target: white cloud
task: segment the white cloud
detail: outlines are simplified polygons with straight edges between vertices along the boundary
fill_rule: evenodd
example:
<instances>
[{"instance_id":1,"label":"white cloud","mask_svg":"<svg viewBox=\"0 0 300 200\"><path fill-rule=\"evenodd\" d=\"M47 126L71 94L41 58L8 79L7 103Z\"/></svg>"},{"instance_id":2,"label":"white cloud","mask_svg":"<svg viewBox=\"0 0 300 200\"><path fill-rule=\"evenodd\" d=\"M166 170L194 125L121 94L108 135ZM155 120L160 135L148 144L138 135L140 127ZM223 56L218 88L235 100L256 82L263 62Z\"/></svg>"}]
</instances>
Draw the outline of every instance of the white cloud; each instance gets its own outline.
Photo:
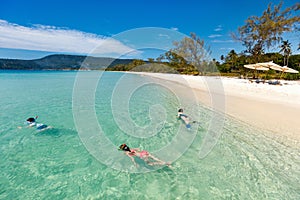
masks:
<instances>
[{"instance_id":1,"label":"white cloud","mask_svg":"<svg viewBox=\"0 0 300 200\"><path fill-rule=\"evenodd\" d=\"M235 49L230 47L225 48L223 47L219 49L222 50L230 50Z\"/></svg>"},{"instance_id":2,"label":"white cloud","mask_svg":"<svg viewBox=\"0 0 300 200\"><path fill-rule=\"evenodd\" d=\"M75 53L84 54L94 53L95 51L99 55L103 54L108 55L110 54L115 55L121 55L125 54L129 52L134 52L135 50L131 48L112 38L106 38L106 37L74 30L70 30L65 28L58 28L53 26L35 25L31 27L27 27L16 24L10 23L4 20L0 20L0 47L3 48L19 49L34 50L42 51Z\"/></svg>"},{"instance_id":3,"label":"white cloud","mask_svg":"<svg viewBox=\"0 0 300 200\"><path fill-rule=\"evenodd\" d=\"M212 43L234 43L234 41L232 40L213 40Z\"/></svg>"},{"instance_id":4,"label":"white cloud","mask_svg":"<svg viewBox=\"0 0 300 200\"><path fill-rule=\"evenodd\" d=\"M217 32L224 30L222 29L224 28L220 25L219 25L213 30Z\"/></svg>"},{"instance_id":5,"label":"white cloud","mask_svg":"<svg viewBox=\"0 0 300 200\"><path fill-rule=\"evenodd\" d=\"M219 34L214 34L207 36L210 38L215 38L223 36Z\"/></svg>"},{"instance_id":6,"label":"white cloud","mask_svg":"<svg viewBox=\"0 0 300 200\"><path fill-rule=\"evenodd\" d=\"M176 27L171 27L171 30L177 31L180 30Z\"/></svg>"}]
</instances>

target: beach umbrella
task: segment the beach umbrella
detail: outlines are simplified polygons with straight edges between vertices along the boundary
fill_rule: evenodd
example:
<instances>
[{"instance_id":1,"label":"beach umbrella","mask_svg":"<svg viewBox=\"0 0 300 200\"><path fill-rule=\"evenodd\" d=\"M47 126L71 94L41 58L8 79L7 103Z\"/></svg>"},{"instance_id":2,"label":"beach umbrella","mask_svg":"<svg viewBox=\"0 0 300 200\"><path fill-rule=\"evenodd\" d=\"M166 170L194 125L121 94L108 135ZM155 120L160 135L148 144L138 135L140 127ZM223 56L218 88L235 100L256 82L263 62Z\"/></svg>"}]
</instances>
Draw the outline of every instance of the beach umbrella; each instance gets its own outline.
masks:
<instances>
[{"instance_id":1,"label":"beach umbrella","mask_svg":"<svg viewBox=\"0 0 300 200\"><path fill-rule=\"evenodd\" d=\"M282 66L277 67L279 66L271 66L270 68L275 70L280 71L282 72L280 76L280 78L281 78L284 72L289 73L298 73L300 72L296 70L288 67L286 66L280 67Z\"/></svg>"},{"instance_id":2,"label":"beach umbrella","mask_svg":"<svg viewBox=\"0 0 300 200\"><path fill-rule=\"evenodd\" d=\"M298 71L293 69L286 66L283 66L283 67L275 63L272 62L274 61L269 61L271 62L258 63L255 65L261 65L259 66L270 68L278 71L292 73L299 73Z\"/></svg>"},{"instance_id":3,"label":"beach umbrella","mask_svg":"<svg viewBox=\"0 0 300 200\"><path fill-rule=\"evenodd\" d=\"M248 64L243 66L246 68L255 70L255 77L257 74L257 70L266 71L270 69L268 68L263 66L258 64L259 63L255 64Z\"/></svg>"},{"instance_id":4,"label":"beach umbrella","mask_svg":"<svg viewBox=\"0 0 300 200\"><path fill-rule=\"evenodd\" d=\"M257 65L267 68L269 68L273 66L274 67L281 67L281 66L275 63L272 62L274 61L268 61L270 62L257 63Z\"/></svg>"},{"instance_id":5,"label":"beach umbrella","mask_svg":"<svg viewBox=\"0 0 300 200\"><path fill-rule=\"evenodd\" d=\"M281 71L282 72L280 78L281 78L284 72L289 73L299 73L298 71L293 69L286 66L283 66L283 67L277 64L272 61L268 61L270 62L258 63L254 64L256 65L268 68L273 69L277 71Z\"/></svg>"},{"instance_id":6,"label":"beach umbrella","mask_svg":"<svg viewBox=\"0 0 300 200\"><path fill-rule=\"evenodd\" d=\"M283 66L281 69L282 72L293 73L298 73L300 72L296 70L288 67L287 66Z\"/></svg>"},{"instance_id":7,"label":"beach umbrella","mask_svg":"<svg viewBox=\"0 0 300 200\"><path fill-rule=\"evenodd\" d=\"M246 68L257 70L259 70L266 71L270 69L268 68L263 66L258 63L256 64L248 64L243 66Z\"/></svg>"}]
</instances>

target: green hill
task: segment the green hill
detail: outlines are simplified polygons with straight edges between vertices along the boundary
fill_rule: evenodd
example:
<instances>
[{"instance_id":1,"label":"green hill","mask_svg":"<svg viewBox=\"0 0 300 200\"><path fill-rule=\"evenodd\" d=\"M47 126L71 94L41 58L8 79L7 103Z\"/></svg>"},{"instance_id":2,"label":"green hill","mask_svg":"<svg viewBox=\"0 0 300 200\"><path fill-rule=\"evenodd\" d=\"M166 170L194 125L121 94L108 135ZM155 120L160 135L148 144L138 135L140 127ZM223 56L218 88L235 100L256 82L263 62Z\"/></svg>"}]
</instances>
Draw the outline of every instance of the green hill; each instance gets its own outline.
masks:
<instances>
[{"instance_id":1,"label":"green hill","mask_svg":"<svg viewBox=\"0 0 300 200\"><path fill-rule=\"evenodd\" d=\"M77 70L81 69L86 70L103 70L106 68L110 68L122 64L127 64L132 62L132 59L117 59L105 57L93 57L89 56L69 55L64 55L58 54L56 55L51 55L38 59L29 60L11 59L0 59L0 70Z\"/></svg>"}]
</instances>

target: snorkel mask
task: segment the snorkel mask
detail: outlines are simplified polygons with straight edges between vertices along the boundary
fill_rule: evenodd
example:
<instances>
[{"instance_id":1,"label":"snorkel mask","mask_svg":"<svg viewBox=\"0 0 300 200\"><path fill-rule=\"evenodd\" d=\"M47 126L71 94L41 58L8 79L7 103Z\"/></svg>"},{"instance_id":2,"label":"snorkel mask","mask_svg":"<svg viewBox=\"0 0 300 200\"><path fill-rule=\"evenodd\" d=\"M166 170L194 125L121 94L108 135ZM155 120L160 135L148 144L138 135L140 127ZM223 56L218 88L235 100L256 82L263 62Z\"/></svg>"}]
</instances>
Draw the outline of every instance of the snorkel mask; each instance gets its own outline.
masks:
<instances>
[{"instance_id":1,"label":"snorkel mask","mask_svg":"<svg viewBox=\"0 0 300 200\"><path fill-rule=\"evenodd\" d=\"M119 150L127 151L131 152L130 148L125 144L121 144L123 145L120 145Z\"/></svg>"},{"instance_id":2,"label":"snorkel mask","mask_svg":"<svg viewBox=\"0 0 300 200\"><path fill-rule=\"evenodd\" d=\"M35 122L35 118L28 118L26 121L29 123L31 123Z\"/></svg>"}]
</instances>

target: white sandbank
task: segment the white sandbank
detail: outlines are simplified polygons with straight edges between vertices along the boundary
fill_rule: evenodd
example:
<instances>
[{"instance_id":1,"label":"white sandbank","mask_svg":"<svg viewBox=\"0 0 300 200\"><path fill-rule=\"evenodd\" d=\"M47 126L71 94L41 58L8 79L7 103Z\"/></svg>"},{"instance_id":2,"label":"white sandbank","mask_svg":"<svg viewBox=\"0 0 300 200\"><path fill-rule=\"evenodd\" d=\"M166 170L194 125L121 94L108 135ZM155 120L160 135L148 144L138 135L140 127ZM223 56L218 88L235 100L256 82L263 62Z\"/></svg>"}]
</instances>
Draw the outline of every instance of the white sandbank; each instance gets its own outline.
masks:
<instances>
[{"instance_id":1,"label":"white sandbank","mask_svg":"<svg viewBox=\"0 0 300 200\"><path fill-rule=\"evenodd\" d=\"M245 79L221 77L193 76L172 74L150 73L137 73L139 74L170 81L176 82L180 84L184 84L193 89L199 101L210 108L223 112L237 119L259 128L271 131L270 132L279 136L285 136L290 139L300 141L300 81L287 81L281 80L282 85L270 85L267 83L255 83ZM221 99L225 99L224 103L225 107L221 107L215 106L213 98Z\"/></svg>"}]
</instances>

